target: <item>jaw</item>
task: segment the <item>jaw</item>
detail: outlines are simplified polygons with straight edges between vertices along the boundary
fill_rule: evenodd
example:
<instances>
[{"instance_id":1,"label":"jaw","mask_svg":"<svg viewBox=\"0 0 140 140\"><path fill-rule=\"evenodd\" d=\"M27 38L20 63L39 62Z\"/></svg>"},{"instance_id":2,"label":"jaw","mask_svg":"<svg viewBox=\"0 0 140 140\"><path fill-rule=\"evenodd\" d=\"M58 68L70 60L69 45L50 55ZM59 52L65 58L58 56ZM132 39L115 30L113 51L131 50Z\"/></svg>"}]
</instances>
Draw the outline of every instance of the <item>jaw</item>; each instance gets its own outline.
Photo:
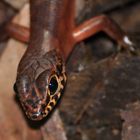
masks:
<instances>
[{"instance_id":1,"label":"jaw","mask_svg":"<svg viewBox=\"0 0 140 140\"><path fill-rule=\"evenodd\" d=\"M57 100L53 98L49 100L51 101L48 102L48 104L42 104L44 103L40 104L37 104L37 106L32 106L26 103L22 103L23 110L25 111L26 115L30 120L37 121L41 120L47 116L53 109L56 105L58 100L59 100L60 96L60 94L58 98L57 96Z\"/></svg>"},{"instance_id":2,"label":"jaw","mask_svg":"<svg viewBox=\"0 0 140 140\"><path fill-rule=\"evenodd\" d=\"M31 113L27 112L26 114L29 119L34 121L38 121L43 119L44 118L41 112L40 111L38 112L31 112L33 113L29 112Z\"/></svg>"},{"instance_id":3,"label":"jaw","mask_svg":"<svg viewBox=\"0 0 140 140\"><path fill-rule=\"evenodd\" d=\"M26 103L22 103L22 106L24 111L26 115L30 120L37 121L41 120L48 115L45 113L45 111L46 105L44 104L36 104L36 106L34 106L30 105L25 102Z\"/></svg>"},{"instance_id":4,"label":"jaw","mask_svg":"<svg viewBox=\"0 0 140 140\"><path fill-rule=\"evenodd\" d=\"M54 99L50 99L48 103L47 104L42 101L39 101L41 102L34 105L28 104L27 105L27 101L23 102L22 103L23 110L25 111L26 115L30 120L37 121L41 120L47 116L53 109L57 103L58 102ZM59 99L57 96L57 100Z\"/></svg>"},{"instance_id":5,"label":"jaw","mask_svg":"<svg viewBox=\"0 0 140 140\"><path fill-rule=\"evenodd\" d=\"M26 115L30 120L37 121L41 120L45 117L48 115L45 113L46 112L41 109L39 109L36 111L32 110L32 111L28 109L29 110L25 110ZM24 108L24 107L23 106L23 108Z\"/></svg>"}]
</instances>

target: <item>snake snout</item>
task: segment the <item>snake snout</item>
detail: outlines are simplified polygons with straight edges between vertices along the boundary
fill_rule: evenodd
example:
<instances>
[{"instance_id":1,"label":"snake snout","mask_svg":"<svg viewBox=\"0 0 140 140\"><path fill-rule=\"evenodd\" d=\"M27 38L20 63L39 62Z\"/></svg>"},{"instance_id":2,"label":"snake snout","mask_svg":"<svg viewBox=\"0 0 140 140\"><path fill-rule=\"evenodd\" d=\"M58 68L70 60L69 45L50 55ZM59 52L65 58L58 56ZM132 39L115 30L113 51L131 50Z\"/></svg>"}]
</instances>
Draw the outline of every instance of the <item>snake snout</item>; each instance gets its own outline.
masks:
<instances>
[{"instance_id":1,"label":"snake snout","mask_svg":"<svg viewBox=\"0 0 140 140\"><path fill-rule=\"evenodd\" d=\"M14 89L19 100L22 105L23 109L25 112L28 118L32 120L40 120L44 118L44 115L46 115L45 109L50 100L50 96L48 95L46 85L47 87L47 83L46 79L37 79L31 80L28 75L27 77L25 75L21 77L17 77L16 83L14 85Z\"/></svg>"},{"instance_id":2,"label":"snake snout","mask_svg":"<svg viewBox=\"0 0 140 140\"><path fill-rule=\"evenodd\" d=\"M28 95L24 100L25 101L21 100L20 100L24 110L25 111L28 118L32 120L40 120L44 118L44 115L46 115L45 110L46 107L50 99L50 96L44 93L45 92L41 92L42 90L40 91L36 85L34 85L36 84L32 85L32 89Z\"/></svg>"},{"instance_id":3,"label":"snake snout","mask_svg":"<svg viewBox=\"0 0 140 140\"><path fill-rule=\"evenodd\" d=\"M40 104L39 105L39 101L36 101L35 103L35 101L31 99L27 99L26 102L22 103L23 109L25 110L27 117L31 119L32 120L38 120L42 119L42 108Z\"/></svg>"}]
</instances>

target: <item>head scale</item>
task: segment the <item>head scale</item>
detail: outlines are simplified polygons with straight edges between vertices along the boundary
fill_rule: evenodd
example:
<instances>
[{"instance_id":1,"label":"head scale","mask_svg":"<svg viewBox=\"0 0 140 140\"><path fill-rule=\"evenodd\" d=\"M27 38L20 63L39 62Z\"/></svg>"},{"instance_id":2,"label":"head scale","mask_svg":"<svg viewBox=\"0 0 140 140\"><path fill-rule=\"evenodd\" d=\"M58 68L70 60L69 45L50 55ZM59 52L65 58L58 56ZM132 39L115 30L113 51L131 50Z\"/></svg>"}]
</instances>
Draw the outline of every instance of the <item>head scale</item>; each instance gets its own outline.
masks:
<instances>
[{"instance_id":1,"label":"head scale","mask_svg":"<svg viewBox=\"0 0 140 140\"><path fill-rule=\"evenodd\" d=\"M54 62L50 65L49 63L42 64L43 61L35 61L32 65L22 72L19 70L14 88L25 112L28 118L32 120L40 120L47 116L55 106L61 96L66 83L66 80L65 67L63 62L62 59L58 58L52 61ZM36 67L34 66L38 63L35 63L38 62L40 64ZM48 69L48 64L49 64L49 68Z\"/></svg>"}]
</instances>

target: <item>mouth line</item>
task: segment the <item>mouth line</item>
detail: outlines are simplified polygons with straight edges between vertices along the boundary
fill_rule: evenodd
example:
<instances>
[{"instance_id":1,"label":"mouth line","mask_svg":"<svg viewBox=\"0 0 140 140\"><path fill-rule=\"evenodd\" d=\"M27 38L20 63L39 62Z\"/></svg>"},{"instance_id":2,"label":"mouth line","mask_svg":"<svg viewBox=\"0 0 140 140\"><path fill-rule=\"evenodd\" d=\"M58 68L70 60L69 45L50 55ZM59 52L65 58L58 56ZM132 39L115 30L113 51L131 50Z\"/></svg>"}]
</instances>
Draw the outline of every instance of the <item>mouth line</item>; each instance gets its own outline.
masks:
<instances>
[{"instance_id":1,"label":"mouth line","mask_svg":"<svg viewBox=\"0 0 140 140\"><path fill-rule=\"evenodd\" d=\"M55 98L51 97L53 98L47 98L48 103L46 105L46 100L40 101L42 102L38 102L37 101L36 106L31 106L34 104L29 104L26 102L27 100L26 101L21 103L24 111L26 115L30 120L37 121L41 120L46 117L49 113L50 112L52 111L54 107L57 103L57 102L60 97L59 93L56 97L55 95Z\"/></svg>"},{"instance_id":2,"label":"mouth line","mask_svg":"<svg viewBox=\"0 0 140 140\"><path fill-rule=\"evenodd\" d=\"M29 119L34 120L36 121L41 120L44 118L41 110L34 112L26 111L26 114Z\"/></svg>"},{"instance_id":3,"label":"mouth line","mask_svg":"<svg viewBox=\"0 0 140 140\"><path fill-rule=\"evenodd\" d=\"M22 103L22 106L25 113L27 117L31 120L35 121L39 121L46 117L48 114L48 112L46 112L46 104L45 106L43 105L39 105L38 107L34 108L31 106L27 106L26 104Z\"/></svg>"}]
</instances>

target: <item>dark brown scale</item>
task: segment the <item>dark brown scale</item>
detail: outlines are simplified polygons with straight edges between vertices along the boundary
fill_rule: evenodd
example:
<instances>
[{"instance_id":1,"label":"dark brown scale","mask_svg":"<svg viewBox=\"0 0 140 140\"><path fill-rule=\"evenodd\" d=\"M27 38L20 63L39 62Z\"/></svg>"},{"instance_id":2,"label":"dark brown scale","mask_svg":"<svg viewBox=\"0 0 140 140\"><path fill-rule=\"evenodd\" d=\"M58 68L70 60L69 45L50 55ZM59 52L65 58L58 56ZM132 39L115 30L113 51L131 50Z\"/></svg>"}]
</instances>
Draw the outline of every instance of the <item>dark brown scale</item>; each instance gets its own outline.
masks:
<instances>
[{"instance_id":1,"label":"dark brown scale","mask_svg":"<svg viewBox=\"0 0 140 140\"><path fill-rule=\"evenodd\" d=\"M36 93L34 88L33 87L31 94L32 92L32 96L33 98L36 97Z\"/></svg>"},{"instance_id":2,"label":"dark brown scale","mask_svg":"<svg viewBox=\"0 0 140 140\"><path fill-rule=\"evenodd\" d=\"M38 103L33 101L32 99L28 99L27 101L26 99L26 104L27 104L33 107L34 108L36 108Z\"/></svg>"},{"instance_id":3,"label":"dark brown scale","mask_svg":"<svg viewBox=\"0 0 140 140\"><path fill-rule=\"evenodd\" d=\"M50 105L52 107L54 107L54 102L50 102L49 106Z\"/></svg>"},{"instance_id":4,"label":"dark brown scale","mask_svg":"<svg viewBox=\"0 0 140 140\"><path fill-rule=\"evenodd\" d=\"M64 79L61 81L62 85L65 85L66 81Z\"/></svg>"},{"instance_id":5,"label":"dark brown scale","mask_svg":"<svg viewBox=\"0 0 140 140\"><path fill-rule=\"evenodd\" d=\"M47 104L48 104L50 100L50 97L47 93L47 97L45 101L46 103Z\"/></svg>"},{"instance_id":6,"label":"dark brown scale","mask_svg":"<svg viewBox=\"0 0 140 140\"><path fill-rule=\"evenodd\" d=\"M60 75L62 73L63 67L62 65L58 65L56 66L57 70L57 74Z\"/></svg>"}]
</instances>

